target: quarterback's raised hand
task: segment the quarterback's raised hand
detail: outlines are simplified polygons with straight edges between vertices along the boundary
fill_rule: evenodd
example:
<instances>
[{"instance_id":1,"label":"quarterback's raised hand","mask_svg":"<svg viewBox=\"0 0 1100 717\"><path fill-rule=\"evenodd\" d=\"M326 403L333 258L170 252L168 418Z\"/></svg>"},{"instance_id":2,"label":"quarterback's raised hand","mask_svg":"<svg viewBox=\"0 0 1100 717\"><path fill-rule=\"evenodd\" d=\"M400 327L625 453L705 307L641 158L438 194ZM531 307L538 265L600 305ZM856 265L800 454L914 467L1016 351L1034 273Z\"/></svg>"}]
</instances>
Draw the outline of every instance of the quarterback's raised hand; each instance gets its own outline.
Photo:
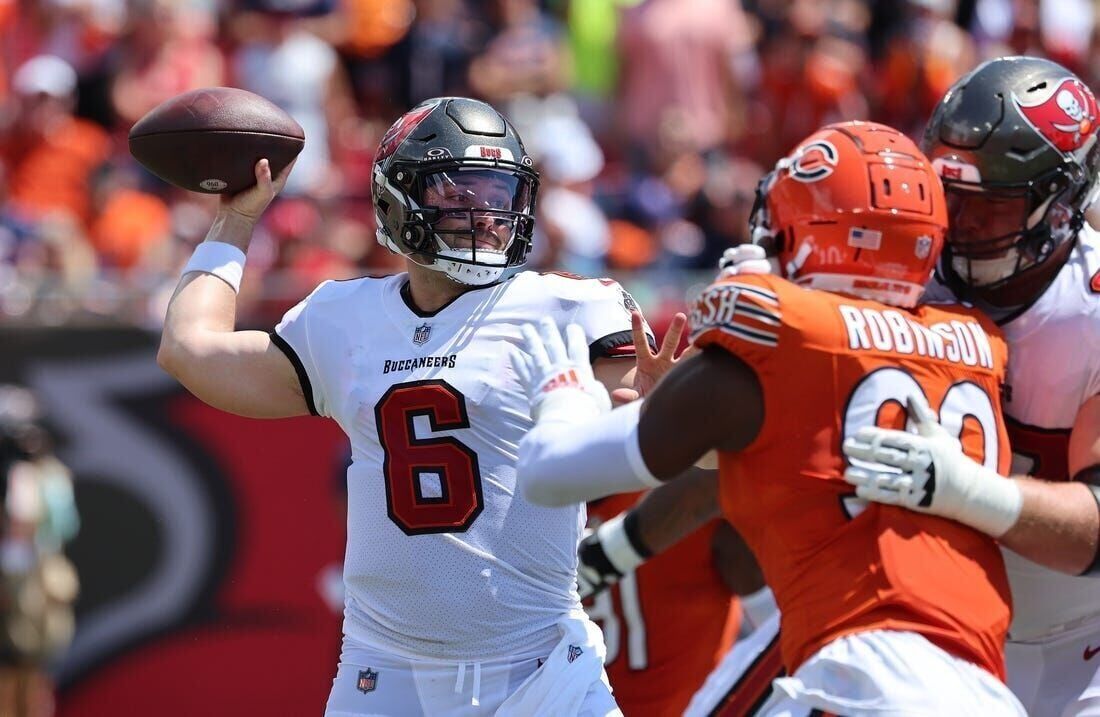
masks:
<instances>
[{"instance_id":1,"label":"quarterback's raised hand","mask_svg":"<svg viewBox=\"0 0 1100 717\"><path fill-rule=\"evenodd\" d=\"M512 363L530 401L532 417L536 423L553 420L571 422L608 411L611 406L607 390L594 376L589 359L589 347L583 330L577 323L566 326L564 342L558 327L551 319L544 317L538 321L538 329L527 323L520 328L523 338L522 351L512 353Z\"/></svg>"},{"instance_id":2,"label":"quarterback's raised hand","mask_svg":"<svg viewBox=\"0 0 1100 717\"><path fill-rule=\"evenodd\" d=\"M253 223L257 221L277 194L283 189L296 161L292 161L274 178L271 173L270 162L266 159L260 159L254 167L257 184L232 195L220 195L219 211L231 214Z\"/></svg>"},{"instance_id":3,"label":"quarterback's raised hand","mask_svg":"<svg viewBox=\"0 0 1100 717\"><path fill-rule=\"evenodd\" d=\"M923 396L915 395L908 399L908 414L918 434L868 426L844 441L843 452L852 461L844 475L846 481L856 486L857 496L866 500L903 507L956 520L971 526L993 537L1000 537L1015 524L1022 506L1020 491L1014 482L979 464L964 454L959 440L942 427Z\"/></svg>"}]
</instances>

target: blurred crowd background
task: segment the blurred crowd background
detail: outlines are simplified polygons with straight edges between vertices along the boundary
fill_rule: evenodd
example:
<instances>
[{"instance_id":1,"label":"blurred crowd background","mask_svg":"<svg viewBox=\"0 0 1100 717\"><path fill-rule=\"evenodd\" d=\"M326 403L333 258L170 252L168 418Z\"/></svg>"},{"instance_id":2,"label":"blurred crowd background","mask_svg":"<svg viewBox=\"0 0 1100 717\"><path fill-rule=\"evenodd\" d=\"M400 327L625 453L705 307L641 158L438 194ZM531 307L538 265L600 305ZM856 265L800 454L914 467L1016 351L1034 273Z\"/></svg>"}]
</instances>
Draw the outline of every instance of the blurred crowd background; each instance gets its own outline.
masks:
<instances>
[{"instance_id":1,"label":"blurred crowd background","mask_svg":"<svg viewBox=\"0 0 1100 717\"><path fill-rule=\"evenodd\" d=\"M0 0L0 322L40 325L121 322L157 327L180 268L211 222L215 199L175 190L144 171L127 153L127 131L138 118L170 96L201 86L230 85L254 91L284 107L306 129L307 146L283 195L267 213L249 254L241 314L248 323L267 326L322 279L391 272L402 263L376 243L369 194L371 156L385 128L411 105L435 95L472 95L492 102L516 123L543 177L532 267L622 278L657 324L680 307L693 270L711 269L725 247L743 241L757 178L796 142L824 122L858 118L880 120L917 136L936 101L955 79L984 58L1005 54L1040 54L1058 60L1095 86L1100 73L1097 1L1081 0Z\"/></svg>"},{"instance_id":2,"label":"blurred crowd background","mask_svg":"<svg viewBox=\"0 0 1100 717\"><path fill-rule=\"evenodd\" d=\"M765 170L820 124L847 119L882 120L918 138L935 103L955 80L983 59L1006 54L1044 55L1064 64L1096 88L1100 83L1100 0L0 0L0 347L0 380L30 384L43 398L0 384L0 525L0 715L14 698L26 703L20 714L49 715L52 701L35 666L60 650L72 635L76 576L60 549L77 531L73 486L37 421L46 412L63 428L65 459L73 468L81 531L69 549L82 580L76 635L61 673L63 714L166 714L200 714L213 693L230 715L313 705L327 692L338 633L338 616L318 601L313 582L326 586L343 544L323 455L342 453L343 440L332 425L277 422L263 427L200 405L152 364L152 345L180 269L211 223L218 198L178 191L147 173L129 155L126 136L133 123L159 103L191 88L225 85L249 89L283 106L306 130L307 145L284 192L267 211L253 241L239 303L239 323L266 329L321 280L400 271L403 261L376 244L369 190L372 155L384 130L413 104L436 95L469 95L491 101L517 125L542 176L532 268L618 278L633 293L659 335L693 284L708 281L724 248L745 241L756 183ZM275 474L297 477L294 502L268 487ZM201 663L204 690L191 690L185 679ZM252 659L276 645L278 666Z\"/></svg>"}]
</instances>

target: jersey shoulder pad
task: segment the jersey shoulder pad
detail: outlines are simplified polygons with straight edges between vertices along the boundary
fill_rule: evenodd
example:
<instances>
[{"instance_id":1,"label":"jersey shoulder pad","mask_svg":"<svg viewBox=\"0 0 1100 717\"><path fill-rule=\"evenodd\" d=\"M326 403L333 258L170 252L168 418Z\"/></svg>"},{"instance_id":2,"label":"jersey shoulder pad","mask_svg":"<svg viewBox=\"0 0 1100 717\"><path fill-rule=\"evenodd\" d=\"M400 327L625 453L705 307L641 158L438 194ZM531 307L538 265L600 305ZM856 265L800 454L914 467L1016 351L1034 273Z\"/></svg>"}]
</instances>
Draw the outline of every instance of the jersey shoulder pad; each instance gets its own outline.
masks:
<instances>
[{"instance_id":1,"label":"jersey shoulder pad","mask_svg":"<svg viewBox=\"0 0 1100 717\"><path fill-rule=\"evenodd\" d=\"M770 275L745 275L720 278L703 290L690 311L689 322L691 342L701 348L715 344L738 353L751 346L773 348L778 345L783 324L783 300L788 288L798 289L784 279Z\"/></svg>"},{"instance_id":2,"label":"jersey shoulder pad","mask_svg":"<svg viewBox=\"0 0 1100 717\"><path fill-rule=\"evenodd\" d=\"M517 285L517 289L531 295L532 309L538 310L543 315L556 316L562 326L570 322L578 323L584 330L590 344L592 360L608 357L631 357L635 355L631 330L631 312L640 309L629 293L616 281L607 278L593 279L565 273L544 273L525 272L516 278L525 282ZM650 344L655 345L647 325L646 332ZM547 304L540 308L540 302Z\"/></svg>"},{"instance_id":3,"label":"jersey shoulder pad","mask_svg":"<svg viewBox=\"0 0 1100 717\"><path fill-rule=\"evenodd\" d=\"M566 301L583 301L611 297L618 298L623 290L618 282L609 278L591 278L567 272L525 272L516 278L523 278L537 287L539 291Z\"/></svg>"}]
</instances>

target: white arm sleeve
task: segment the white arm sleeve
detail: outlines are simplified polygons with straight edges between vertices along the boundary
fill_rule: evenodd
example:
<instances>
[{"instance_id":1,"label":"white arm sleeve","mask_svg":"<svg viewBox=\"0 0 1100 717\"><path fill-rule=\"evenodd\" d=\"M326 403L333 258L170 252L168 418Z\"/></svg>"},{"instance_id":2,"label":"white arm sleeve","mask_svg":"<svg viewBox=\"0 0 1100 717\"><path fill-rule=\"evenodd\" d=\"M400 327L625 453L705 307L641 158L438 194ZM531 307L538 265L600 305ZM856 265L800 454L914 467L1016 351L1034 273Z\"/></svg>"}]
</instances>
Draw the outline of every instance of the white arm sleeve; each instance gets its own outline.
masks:
<instances>
[{"instance_id":1,"label":"white arm sleeve","mask_svg":"<svg viewBox=\"0 0 1100 717\"><path fill-rule=\"evenodd\" d=\"M638 424L641 400L583 422L569 423L550 421L538 424L520 441L517 480L525 497L535 504L555 507L581 503L611 494L631 492L660 485L660 481L650 472L641 455L638 440Z\"/></svg>"}]
</instances>

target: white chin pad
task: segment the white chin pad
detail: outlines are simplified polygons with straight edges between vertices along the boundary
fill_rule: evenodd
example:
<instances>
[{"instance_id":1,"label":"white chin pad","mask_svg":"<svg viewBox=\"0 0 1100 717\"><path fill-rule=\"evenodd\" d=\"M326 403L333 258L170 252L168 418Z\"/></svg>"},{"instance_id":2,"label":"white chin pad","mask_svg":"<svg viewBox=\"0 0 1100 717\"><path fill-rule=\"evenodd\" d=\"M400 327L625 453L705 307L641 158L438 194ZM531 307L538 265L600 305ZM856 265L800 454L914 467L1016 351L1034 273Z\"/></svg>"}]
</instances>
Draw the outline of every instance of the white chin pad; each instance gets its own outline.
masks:
<instances>
[{"instance_id":1,"label":"white chin pad","mask_svg":"<svg viewBox=\"0 0 1100 717\"><path fill-rule=\"evenodd\" d=\"M494 282L502 275L507 263L507 257L505 253L500 251L482 250L477 251L477 258L478 264L471 264L460 261L448 261L445 257L450 257L471 262L474 258L474 250L466 248L464 249L448 248L439 251L440 257L436 258L434 268L445 273L453 280L463 284L478 286Z\"/></svg>"}]
</instances>

